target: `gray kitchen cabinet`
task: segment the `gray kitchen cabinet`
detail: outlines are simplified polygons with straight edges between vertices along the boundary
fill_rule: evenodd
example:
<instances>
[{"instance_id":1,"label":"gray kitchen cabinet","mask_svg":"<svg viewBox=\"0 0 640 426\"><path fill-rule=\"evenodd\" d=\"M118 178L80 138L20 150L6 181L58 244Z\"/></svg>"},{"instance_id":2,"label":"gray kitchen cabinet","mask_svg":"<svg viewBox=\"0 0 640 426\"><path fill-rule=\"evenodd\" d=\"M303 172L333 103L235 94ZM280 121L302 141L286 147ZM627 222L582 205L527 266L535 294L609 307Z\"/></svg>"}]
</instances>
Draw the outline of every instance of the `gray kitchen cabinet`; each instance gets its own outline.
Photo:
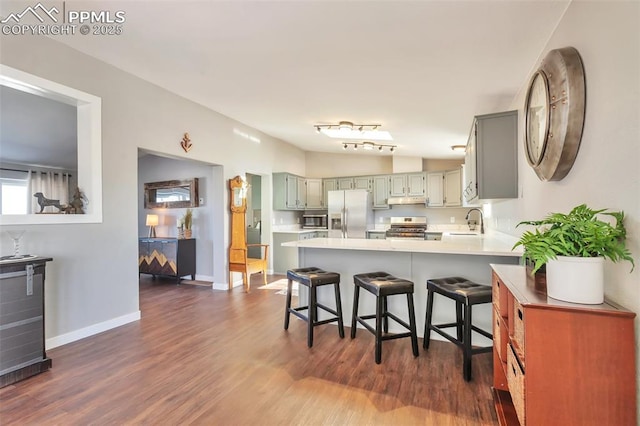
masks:
<instances>
[{"instance_id":1,"label":"gray kitchen cabinet","mask_svg":"<svg viewBox=\"0 0 640 426\"><path fill-rule=\"evenodd\" d=\"M316 179L308 178L305 180L306 190L306 209L326 209L326 205L324 201L323 183L322 179Z\"/></svg>"},{"instance_id":2,"label":"gray kitchen cabinet","mask_svg":"<svg viewBox=\"0 0 640 426\"><path fill-rule=\"evenodd\" d=\"M317 230L315 233L315 238L328 238L328 230Z\"/></svg>"},{"instance_id":3,"label":"gray kitchen cabinet","mask_svg":"<svg viewBox=\"0 0 640 426\"><path fill-rule=\"evenodd\" d=\"M337 179L335 178L332 178L328 179L323 179L323 193L324 199L323 201L325 206L328 206L328 192L330 191L337 190L337 184L338 186Z\"/></svg>"},{"instance_id":4,"label":"gray kitchen cabinet","mask_svg":"<svg viewBox=\"0 0 640 426\"><path fill-rule=\"evenodd\" d=\"M386 231L380 230L381 231L375 230L371 231L367 231L366 234L366 238L369 239L386 239Z\"/></svg>"},{"instance_id":5,"label":"gray kitchen cabinet","mask_svg":"<svg viewBox=\"0 0 640 426\"><path fill-rule=\"evenodd\" d=\"M410 196L414 197L419 196L426 196L426 172L417 172L419 173L397 174L390 175L390 197L399 197Z\"/></svg>"},{"instance_id":6,"label":"gray kitchen cabinet","mask_svg":"<svg viewBox=\"0 0 640 426\"><path fill-rule=\"evenodd\" d=\"M406 195L407 183L407 178L406 174L394 174L390 175L389 182L389 187L390 197L401 197Z\"/></svg>"},{"instance_id":7,"label":"gray kitchen cabinet","mask_svg":"<svg viewBox=\"0 0 640 426\"><path fill-rule=\"evenodd\" d=\"M472 127L468 141L465 159L465 181L463 194L466 201L517 198L518 194L517 163L517 131L518 111L509 111L499 113L476 116L473 121Z\"/></svg>"},{"instance_id":8,"label":"gray kitchen cabinet","mask_svg":"<svg viewBox=\"0 0 640 426\"><path fill-rule=\"evenodd\" d=\"M338 190L345 190L354 189L353 187L354 185L353 178L349 177L347 178L339 178L337 179L338 185Z\"/></svg>"},{"instance_id":9,"label":"gray kitchen cabinet","mask_svg":"<svg viewBox=\"0 0 640 426\"><path fill-rule=\"evenodd\" d=\"M460 168L452 170L446 171L444 174L444 207L456 207L462 205L462 193L461 170Z\"/></svg>"},{"instance_id":10,"label":"gray kitchen cabinet","mask_svg":"<svg viewBox=\"0 0 640 426\"><path fill-rule=\"evenodd\" d=\"M353 189L364 189L368 191L372 191L372 178L369 176L363 176L361 177L354 177L353 180Z\"/></svg>"},{"instance_id":11,"label":"gray kitchen cabinet","mask_svg":"<svg viewBox=\"0 0 640 426\"><path fill-rule=\"evenodd\" d=\"M287 270L297 268L298 266L298 248L282 246L282 243L286 242L310 239L316 237L316 231L311 230L307 232L273 232L273 266L274 274L286 274Z\"/></svg>"},{"instance_id":12,"label":"gray kitchen cabinet","mask_svg":"<svg viewBox=\"0 0 640 426\"><path fill-rule=\"evenodd\" d=\"M444 172L431 172L427 174L427 198L426 207L440 207L444 206L444 193L443 189L444 179Z\"/></svg>"},{"instance_id":13,"label":"gray kitchen cabinet","mask_svg":"<svg viewBox=\"0 0 640 426\"><path fill-rule=\"evenodd\" d=\"M304 210L306 202L306 190L305 179L302 177L287 173L273 173L273 210Z\"/></svg>"},{"instance_id":14,"label":"gray kitchen cabinet","mask_svg":"<svg viewBox=\"0 0 640 426\"><path fill-rule=\"evenodd\" d=\"M372 179L373 209L389 209L388 201L389 193L389 175L381 175L377 176L373 176Z\"/></svg>"},{"instance_id":15,"label":"gray kitchen cabinet","mask_svg":"<svg viewBox=\"0 0 640 426\"><path fill-rule=\"evenodd\" d=\"M0 387L4 387L21 380L48 370L52 364L45 351L44 324L45 323L44 298L45 264L52 258L34 257L23 260L12 260L0 262Z\"/></svg>"}]
</instances>

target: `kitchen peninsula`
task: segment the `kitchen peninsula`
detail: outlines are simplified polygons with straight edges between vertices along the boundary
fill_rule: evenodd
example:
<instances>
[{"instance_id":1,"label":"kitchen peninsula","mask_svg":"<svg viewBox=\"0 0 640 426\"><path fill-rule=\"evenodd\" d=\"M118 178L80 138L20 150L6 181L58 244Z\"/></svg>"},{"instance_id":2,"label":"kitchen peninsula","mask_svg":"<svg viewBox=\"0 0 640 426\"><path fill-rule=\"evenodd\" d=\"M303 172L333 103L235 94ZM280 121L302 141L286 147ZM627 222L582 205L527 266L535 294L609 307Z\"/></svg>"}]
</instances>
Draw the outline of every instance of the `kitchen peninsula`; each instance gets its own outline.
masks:
<instances>
[{"instance_id":1,"label":"kitchen peninsula","mask_svg":"<svg viewBox=\"0 0 640 426\"><path fill-rule=\"evenodd\" d=\"M418 335L423 335L426 306L426 279L453 276L461 276L482 284L491 285L491 264L518 264L523 251L512 249L515 239L505 234L491 232L486 234L468 235L452 235L446 232L439 241L320 238L286 242L282 246L297 247L299 256L298 267L315 266L341 274L341 294L343 307L344 323L350 325L353 300L353 275L365 272L385 271L398 277L414 281L414 296ZM436 297L433 313L434 323L449 322L455 320L455 306L453 301ZM474 308L474 324L491 332L492 318L491 305ZM401 298L390 297L388 301L390 309L399 312L406 312L406 301ZM360 297L360 312L375 312L374 298ZM318 301L333 306L333 293L321 288L318 292ZM473 332L473 344L488 344L488 340ZM303 287L300 291L300 300L307 301L307 289ZM390 332L402 331L391 320Z\"/></svg>"}]
</instances>

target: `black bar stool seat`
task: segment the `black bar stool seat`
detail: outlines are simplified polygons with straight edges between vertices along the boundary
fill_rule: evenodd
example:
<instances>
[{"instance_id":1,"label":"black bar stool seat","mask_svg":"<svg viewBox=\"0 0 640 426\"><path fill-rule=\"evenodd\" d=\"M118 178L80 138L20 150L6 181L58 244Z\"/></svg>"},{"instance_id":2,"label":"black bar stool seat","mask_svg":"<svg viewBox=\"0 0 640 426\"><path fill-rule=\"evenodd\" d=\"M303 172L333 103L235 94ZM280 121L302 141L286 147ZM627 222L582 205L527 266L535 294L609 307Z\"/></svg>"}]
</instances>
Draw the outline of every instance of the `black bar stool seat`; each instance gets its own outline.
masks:
<instances>
[{"instance_id":1,"label":"black bar stool seat","mask_svg":"<svg viewBox=\"0 0 640 426\"><path fill-rule=\"evenodd\" d=\"M288 284L287 289L284 328L286 331L289 326L290 314L293 314L306 322L308 329L307 333L308 337L307 341L308 347L312 347L313 343L313 327L333 322L338 322L339 337L344 338L344 331L339 284L340 282L340 273L328 272L316 267L307 267L305 268L292 269L287 271ZM292 291L292 282L294 281L309 288L308 295L308 302L306 306L291 307ZM323 304L317 303L317 287L326 285L334 285L336 309L335 310ZM333 315L332 317L322 320L318 320L318 308L319 308ZM299 311L307 310L307 316Z\"/></svg>"},{"instance_id":2,"label":"black bar stool seat","mask_svg":"<svg viewBox=\"0 0 640 426\"><path fill-rule=\"evenodd\" d=\"M473 325L472 320L472 306L474 305L492 302L492 290L490 286L478 284L462 277L448 277L437 279L431 279L427 281L427 291L428 291L424 338L423 345L424 349L428 349L430 341L430 332L433 330L455 344L463 350L463 376L466 381L471 380L472 372L471 361L472 355L492 351L492 346L476 348L472 348L471 333L474 331L492 340L492 334ZM456 302L456 322L439 324L432 324L433 301L435 292ZM456 338L442 330L456 326L457 332Z\"/></svg>"},{"instance_id":3,"label":"black bar stool seat","mask_svg":"<svg viewBox=\"0 0 640 426\"><path fill-rule=\"evenodd\" d=\"M354 299L351 332L351 339L356 337L357 322L362 325L375 336L375 360L376 364L381 364L381 349L382 341L406 337L411 337L413 353L416 358L419 354L418 349L414 305L413 301L414 283L410 281L396 277L386 272L373 272L354 275ZM387 296L406 294L407 300L409 320L408 324L387 309ZM358 315L359 291L361 287L376 296L376 313L372 315ZM392 319L408 330L408 332L389 334L388 329L388 318ZM375 328L368 324L365 320L375 319Z\"/></svg>"}]
</instances>

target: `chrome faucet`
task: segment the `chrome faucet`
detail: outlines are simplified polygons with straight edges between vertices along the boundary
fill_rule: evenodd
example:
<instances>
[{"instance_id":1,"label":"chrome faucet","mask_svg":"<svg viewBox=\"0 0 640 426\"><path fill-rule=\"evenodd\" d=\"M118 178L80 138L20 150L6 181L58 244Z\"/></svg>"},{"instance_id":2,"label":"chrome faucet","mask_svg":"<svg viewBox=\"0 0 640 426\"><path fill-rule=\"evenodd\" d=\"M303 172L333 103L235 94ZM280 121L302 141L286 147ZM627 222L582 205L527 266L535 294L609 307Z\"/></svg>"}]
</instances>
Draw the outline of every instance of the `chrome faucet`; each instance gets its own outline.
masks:
<instances>
[{"instance_id":1,"label":"chrome faucet","mask_svg":"<svg viewBox=\"0 0 640 426\"><path fill-rule=\"evenodd\" d=\"M479 208L471 208L467 213L465 220L469 221L469 219L471 212L475 210L479 212L480 222L480 233L484 235L484 230L483 211ZM469 226L470 225L470 229L472 228L468 221Z\"/></svg>"}]
</instances>

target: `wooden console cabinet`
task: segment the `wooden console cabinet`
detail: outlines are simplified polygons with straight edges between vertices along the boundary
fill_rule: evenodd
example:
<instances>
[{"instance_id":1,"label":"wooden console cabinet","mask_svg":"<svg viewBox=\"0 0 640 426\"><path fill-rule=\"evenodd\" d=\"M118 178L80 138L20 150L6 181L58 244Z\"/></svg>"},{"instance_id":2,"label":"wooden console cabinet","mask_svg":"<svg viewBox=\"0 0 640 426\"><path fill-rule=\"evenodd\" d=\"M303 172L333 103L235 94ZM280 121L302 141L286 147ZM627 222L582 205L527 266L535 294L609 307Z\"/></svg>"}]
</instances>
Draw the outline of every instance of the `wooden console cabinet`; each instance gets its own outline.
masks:
<instances>
[{"instance_id":1,"label":"wooden console cabinet","mask_svg":"<svg viewBox=\"0 0 640 426\"><path fill-rule=\"evenodd\" d=\"M139 273L156 275L171 276L176 278L178 283L183 276L190 275L192 280L195 279L196 267L196 239L157 238L139 238Z\"/></svg>"},{"instance_id":2,"label":"wooden console cabinet","mask_svg":"<svg viewBox=\"0 0 640 426\"><path fill-rule=\"evenodd\" d=\"M40 257L32 257L21 260L9 260L0 262L0 388L48 370L52 364L45 351L44 318L44 286L46 262L53 259Z\"/></svg>"},{"instance_id":3,"label":"wooden console cabinet","mask_svg":"<svg viewBox=\"0 0 640 426\"><path fill-rule=\"evenodd\" d=\"M527 280L526 267L513 265L492 265L493 272L494 400L499 421L503 425L636 425L636 383L634 321L635 314L609 302L598 305L584 305L561 302L547 297L544 290L537 292L532 280Z\"/></svg>"}]
</instances>

